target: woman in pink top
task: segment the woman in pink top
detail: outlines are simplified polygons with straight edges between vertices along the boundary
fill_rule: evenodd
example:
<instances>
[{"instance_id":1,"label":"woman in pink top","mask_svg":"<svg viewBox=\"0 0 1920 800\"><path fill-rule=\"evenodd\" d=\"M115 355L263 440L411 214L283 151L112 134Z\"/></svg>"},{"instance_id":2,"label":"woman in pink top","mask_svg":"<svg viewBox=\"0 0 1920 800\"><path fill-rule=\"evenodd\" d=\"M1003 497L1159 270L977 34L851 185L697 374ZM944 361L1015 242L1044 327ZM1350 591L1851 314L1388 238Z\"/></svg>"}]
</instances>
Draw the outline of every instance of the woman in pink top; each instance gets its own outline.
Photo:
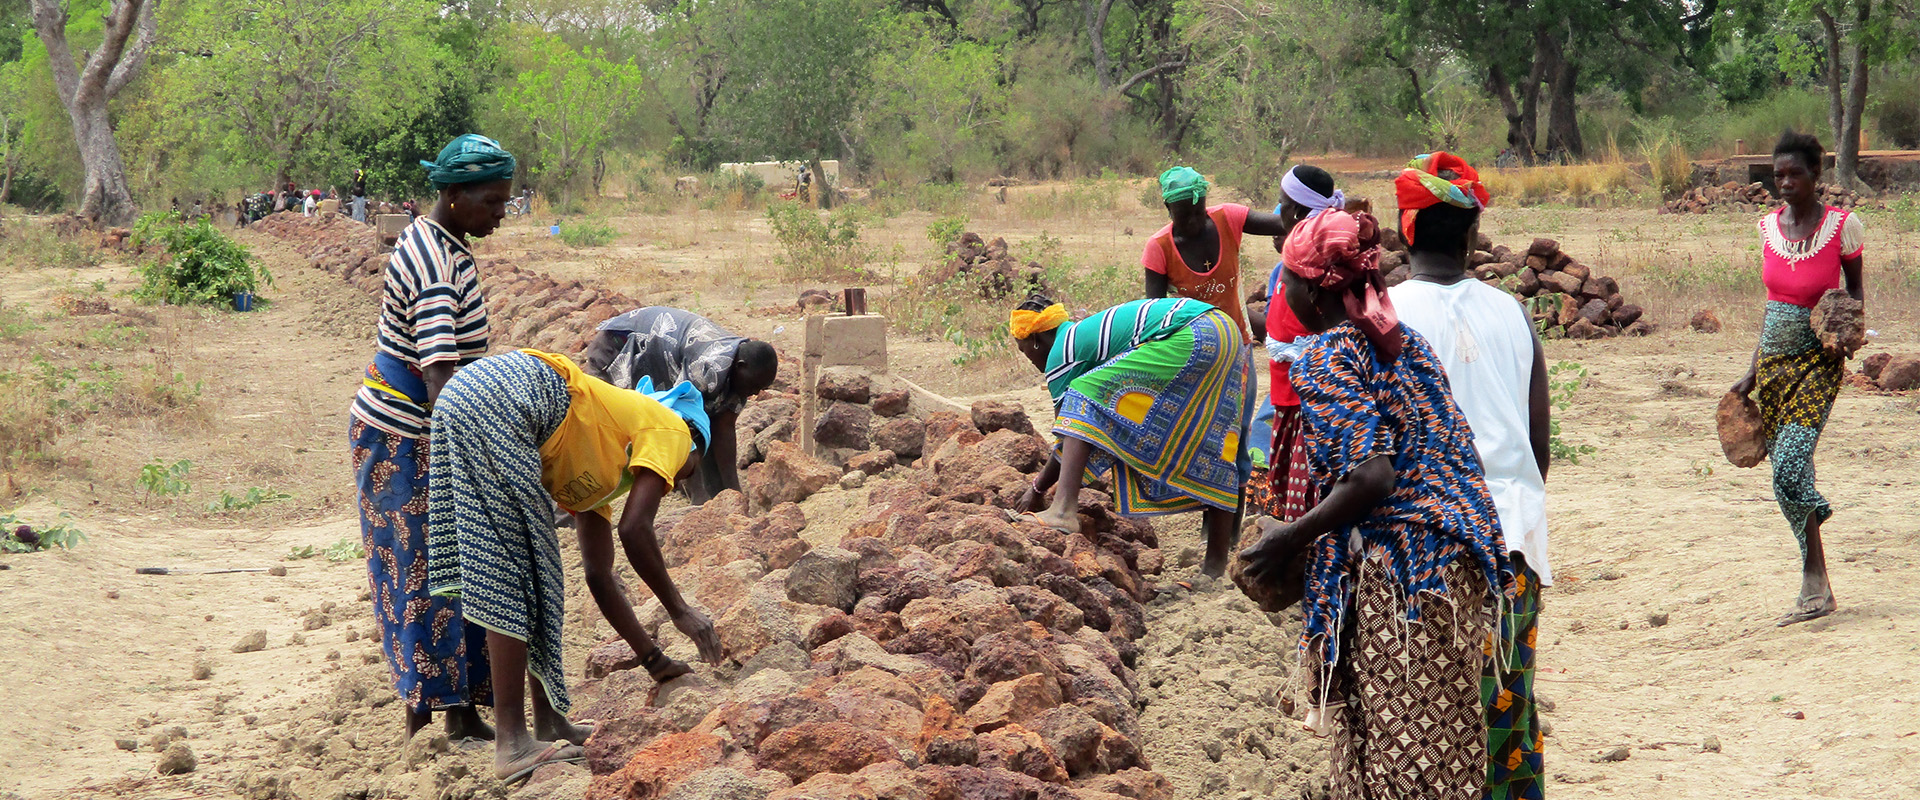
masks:
<instances>
[{"instance_id":1,"label":"woman in pink top","mask_svg":"<svg viewBox=\"0 0 1920 800\"><path fill-rule=\"evenodd\" d=\"M1777 621L1781 626L1825 616L1837 608L1825 568L1821 528L1833 509L1815 487L1812 457L1822 429L1836 397L1849 349L1823 347L1810 325L1810 311L1824 293L1842 285L1855 300L1864 300L1862 261L1864 231L1859 219L1845 210L1820 204L1817 194L1824 150L1814 136L1789 132L1781 137L1774 151L1774 179L1784 206L1760 219L1759 228L1763 246L1763 282L1767 290L1764 324L1752 368L1731 390L1745 398L1756 389L1773 472L1773 487L1779 506L1800 545L1803 558L1803 586L1795 609Z\"/></svg>"}]
</instances>

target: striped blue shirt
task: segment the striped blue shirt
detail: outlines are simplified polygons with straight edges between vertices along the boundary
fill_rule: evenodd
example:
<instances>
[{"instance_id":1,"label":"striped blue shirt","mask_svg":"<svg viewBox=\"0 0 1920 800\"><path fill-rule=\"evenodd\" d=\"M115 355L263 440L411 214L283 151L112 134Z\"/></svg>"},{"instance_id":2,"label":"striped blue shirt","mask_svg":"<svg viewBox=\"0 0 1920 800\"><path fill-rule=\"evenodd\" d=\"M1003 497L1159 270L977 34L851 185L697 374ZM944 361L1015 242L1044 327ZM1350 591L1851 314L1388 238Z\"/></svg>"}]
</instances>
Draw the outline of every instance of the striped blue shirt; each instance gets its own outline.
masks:
<instances>
[{"instance_id":1,"label":"striped blue shirt","mask_svg":"<svg viewBox=\"0 0 1920 800\"><path fill-rule=\"evenodd\" d=\"M452 360L461 367L484 356L488 348L488 315L473 255L459 239L426 216L418 218L400 234L385 273L382 306L377 328L377 349L415 369ZM428 435L428 413L425 407L364 385L359 391L351 412L367 424L396 435L422 439Z\"/></svg>"}]
</instances>

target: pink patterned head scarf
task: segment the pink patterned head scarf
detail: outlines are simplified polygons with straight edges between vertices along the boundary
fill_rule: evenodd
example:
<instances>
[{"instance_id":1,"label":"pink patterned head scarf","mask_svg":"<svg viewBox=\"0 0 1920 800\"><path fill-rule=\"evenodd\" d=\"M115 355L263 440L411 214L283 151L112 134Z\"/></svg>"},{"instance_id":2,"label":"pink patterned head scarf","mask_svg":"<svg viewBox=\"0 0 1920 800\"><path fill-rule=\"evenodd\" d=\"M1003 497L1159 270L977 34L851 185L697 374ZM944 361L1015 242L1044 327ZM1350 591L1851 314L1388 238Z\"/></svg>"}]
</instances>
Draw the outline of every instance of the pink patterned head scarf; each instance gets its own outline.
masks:
<instances>
[{"instance_id":1,"label":"pink patterned head scarf","mask_svg":"<svg viewBox=\"0 0 1920 800\"><path fill-rule=\"evenodd\" d=\"M1329 210L1301 222L1287 238L1283 248L1283 262L1289 271L1323 289L1340 291L1350 319L1373 344L1381 362L1394 362L1401 352L1403 338L1398 329L1398 317L1387 295L1384 277L1379 268L1380 235L1377 221L1371 214Z\"/></svg>"}]
</instances>

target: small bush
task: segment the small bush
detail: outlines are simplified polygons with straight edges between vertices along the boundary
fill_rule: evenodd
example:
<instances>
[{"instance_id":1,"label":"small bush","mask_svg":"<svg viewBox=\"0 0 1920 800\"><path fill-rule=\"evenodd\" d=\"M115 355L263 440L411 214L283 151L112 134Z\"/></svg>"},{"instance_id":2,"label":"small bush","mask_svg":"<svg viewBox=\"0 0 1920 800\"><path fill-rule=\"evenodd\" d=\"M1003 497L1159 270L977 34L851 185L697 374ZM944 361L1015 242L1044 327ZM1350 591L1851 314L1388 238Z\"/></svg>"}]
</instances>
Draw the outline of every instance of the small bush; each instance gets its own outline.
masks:
<instances>
[{"instance_id":1,"label":"small bush","mask_svg":"<svg viewBox=\"0 0 1920 800\"><path fill-rule=\"evenodd\" d=\"M1549 388L1550 402L1556 412L1563 412L1570 408L1572 398L1582 385L1588 373L1587 369L1576 362L1560 361L1549 367ZM1554 460L1578 464L1580 456L1593 454L1597 448L1588 444L1572 444L1562 439L1560 421L1557 414L1550 422L1550 438L1549 443L1550 457Z\"/></svg>"},{"instance_id":2,"label":"small bush","mask_svg":"<svg viewBox=\"0 0 1920 800\"><path fill-rule=\"evenodd\" d=\"M23 306L17 305L8 306L0 300L0 341L7 341L19 339L32 332L40 329Z\"/></svg>"},{"instance_id":3,"label":"small bush","mask_svg":"<svg viewBox=\"0 0 1920 800\"><path fill-rule=\"evenodd\" d=\"M606 221L597 219L586 219L563 223L560 227L560 239L572 248L602 247L617 239L617 233Z\"/></svg>"},{"instance_id":4,"label":"small bush","mask_svg":"<svg viewBox=\"0 0 1920 800\"><path fill-rule=\"evenodd\" d=\"M824 216L796 202L774 202L767 207L767 217L783 252L777 259L787 280L802 280L865 275L871 253L859 238L865 222L864 212L855 206L843 206Z\"/></svg>"},{"instance_id":5,"label":"small bush","mask_svg":"<svg viewBox=\"0 0 1920 800\"><path fill-rule=\"evenodd\" d=\"M96 265L99 261L97 250L70 239L61 238L49 225L18 217L0 220L0 268L11 271L52 267L61 268L78 268Z\"/></svg>"},{"instance_id":6,"label":"small bush","mask_svg":"<svg viewBox=\"0 0 1920 800\"><path fill-rule=\"evenodd\" d=\"M220 493L220 497L207 505L207 510L215 513L247 510L269 503L290 499L292 495L282 492L276 492L256 486L248 488L244 494L236 496L223 489Z\"/></svg>"},{"instance_id":7,"label":"small bush","mask_svg":"<svg viewBox=\"0 0 1920 800\"><path fill-rule=\"evenodd\" d=\"M162 252L137 268L143 283L134 294L144 299L179 305L228 303L235 293L255 291L260 285L272 286L272 277L264 267L256 267L250 251L217 230L204 218L192 223L181 222L174 215L157 212L142 216L136 224L133 241L136 246L157 245Z\"/></svg>"},{"instance_id":8,"label":"small bush","mask_svg":"<svg viewBox=\"0 0 1920 800\"><path fill-rule=\"evenodd\" d=\"M142 467L138 477L138 484L146 490L148 497L156 496L169 497L185 494L191 490L191 485L187 479L192 469L192 461L181 459L169 465L157 458Z\"/></svg>"},{"instance_id":9,"label":"small bush","mask_svg":"<svg viewBox=\"0 0 1920 800\"><path fill-rule=\"evenodd\" d=\"M939 218L926 227L926 235L929 241L938 248L943 248L955 241L965 230L969 220L963 216ZM4 337L4 327L0 325L0 337Z\"/></svg>"},{"instance_id":10,"label":"small bush","mask_svg":"<svg viewBox=\"0 0 1920 800\"><path fill-rule=\"evenodd\" d=\"M11 513L0 514L0 553L27 553L56 548L70 550L86 540L86 536L79 530L64 522L70 515L63 511L60 516L64 521L51 526L33 527Z\"/></svg>"}]
</instances>

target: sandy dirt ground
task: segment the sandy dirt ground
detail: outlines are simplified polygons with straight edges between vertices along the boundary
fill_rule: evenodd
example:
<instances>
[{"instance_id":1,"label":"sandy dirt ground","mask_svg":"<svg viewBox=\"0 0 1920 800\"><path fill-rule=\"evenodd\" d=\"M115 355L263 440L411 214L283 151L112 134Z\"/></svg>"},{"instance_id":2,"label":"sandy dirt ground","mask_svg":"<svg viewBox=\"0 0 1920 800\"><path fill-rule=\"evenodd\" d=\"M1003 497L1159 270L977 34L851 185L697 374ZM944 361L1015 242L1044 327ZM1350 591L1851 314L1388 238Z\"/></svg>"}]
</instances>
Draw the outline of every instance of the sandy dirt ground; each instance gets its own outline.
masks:
<instances>
[{"instance_id":1,"label":"sandy dirt ground","mask_svg":"<svg viewBox=\"0 0 1920 800\"><path fill-rule=\"evenodd\" d=\"M0 344L0 369L30 370L34 357L81 367L105 359L126 375L176 373L202 385L196 400L175 408L128 402L63 426L52 457L14 471L0 507L38 524L65 519L90 537L75 550L0 557L0 798L173 798L285 796L263 778L289 750L315 748L339 764L405 761L372 630L362 563L331 561L317 551L358 536L344 442L345 406L370 350L372 303L272 240L245 236L280 278L266 310L240 315L142 306L116 293L133 285L125 264L0 274L6 307L31 309L43 329ZM1647 339L1547 343L1549 361L1580 363L1589 375L1561 417L1566 440L1595 448L1577 463L1555 463L1549 483L1554 572L1541 625L1539 691L1549 704L1548 767L1553 797L1803 798L1920 796L1920 595L1911 588L1920 558L1920 398L1844 389L1819 450L1820 487L1837 509L1825 532L1840 612L1811 624L1774 628L1799 586L1796 547L1772 500L1768 469L1736 470L1721 457L1713 432L1713 404L1748 364L1760 307L1750 220L1732 215L1677 219L1635 209L1495 208L1486 229L1501 244L1549 235L1631 291L1662 329ZM1182 798L1309 797L1325 786L1324 748L1278 709L1292 662L1292 630L1256 610L1230 586L1196 578L1196 520L1164 522L1169 565L1141 647L1144 749ZM652 303L686 304L792 352L799 346L799 315L766 310L792 302L797 286L771 267L778 250L759 213L694 210L611 218L622 236L610 247L577 251L544 237L544 221L518 220L480 251L562 275L590 278ZM1047 234L1083 269L1130 264L1160 220L1123 184L1082 212L1078 185L1016 187L1004 204L986 193L965 209L972 229L1021 244ZM1037 375L1002 354L956 366L960 347L935 335L902 333L891 343L896 372L954 398L1005 397L1044 409ZM1887 227L1869 257L1869 310L1880 336L1867 351L1920 352L1908 262L1913 236ZM934 255L923 229L940 214L910 212L872 224L868 237L898 273L915 272ZM194 490L178 498L147 497L134 481L141 463L192 460ZM810 539L857 515L864 494L831 489L807 502ZM400 796L488 796L495 791L445 763ZM195 773L159 778L153 741L178 726L200 761ZM248 511L206 512L211 497L259 485L292 497ZM134 576L140 566L286 568L287 574ZM59 294L108 296L115 316L65 316L52 309ZM1709 306L1728 324L1717 336L1686 331L1685 317ZM569 664L593 638L593 619L570 617ZM135 345L105 347L96 331L111 325L146 331ZM325 796L328 774L304 776L301 797ZM235 643L264 631L264 650L236 653ZM1266 242L1248 241L1248 263L1267 263Z\"/></svg>"}]
</instances>

